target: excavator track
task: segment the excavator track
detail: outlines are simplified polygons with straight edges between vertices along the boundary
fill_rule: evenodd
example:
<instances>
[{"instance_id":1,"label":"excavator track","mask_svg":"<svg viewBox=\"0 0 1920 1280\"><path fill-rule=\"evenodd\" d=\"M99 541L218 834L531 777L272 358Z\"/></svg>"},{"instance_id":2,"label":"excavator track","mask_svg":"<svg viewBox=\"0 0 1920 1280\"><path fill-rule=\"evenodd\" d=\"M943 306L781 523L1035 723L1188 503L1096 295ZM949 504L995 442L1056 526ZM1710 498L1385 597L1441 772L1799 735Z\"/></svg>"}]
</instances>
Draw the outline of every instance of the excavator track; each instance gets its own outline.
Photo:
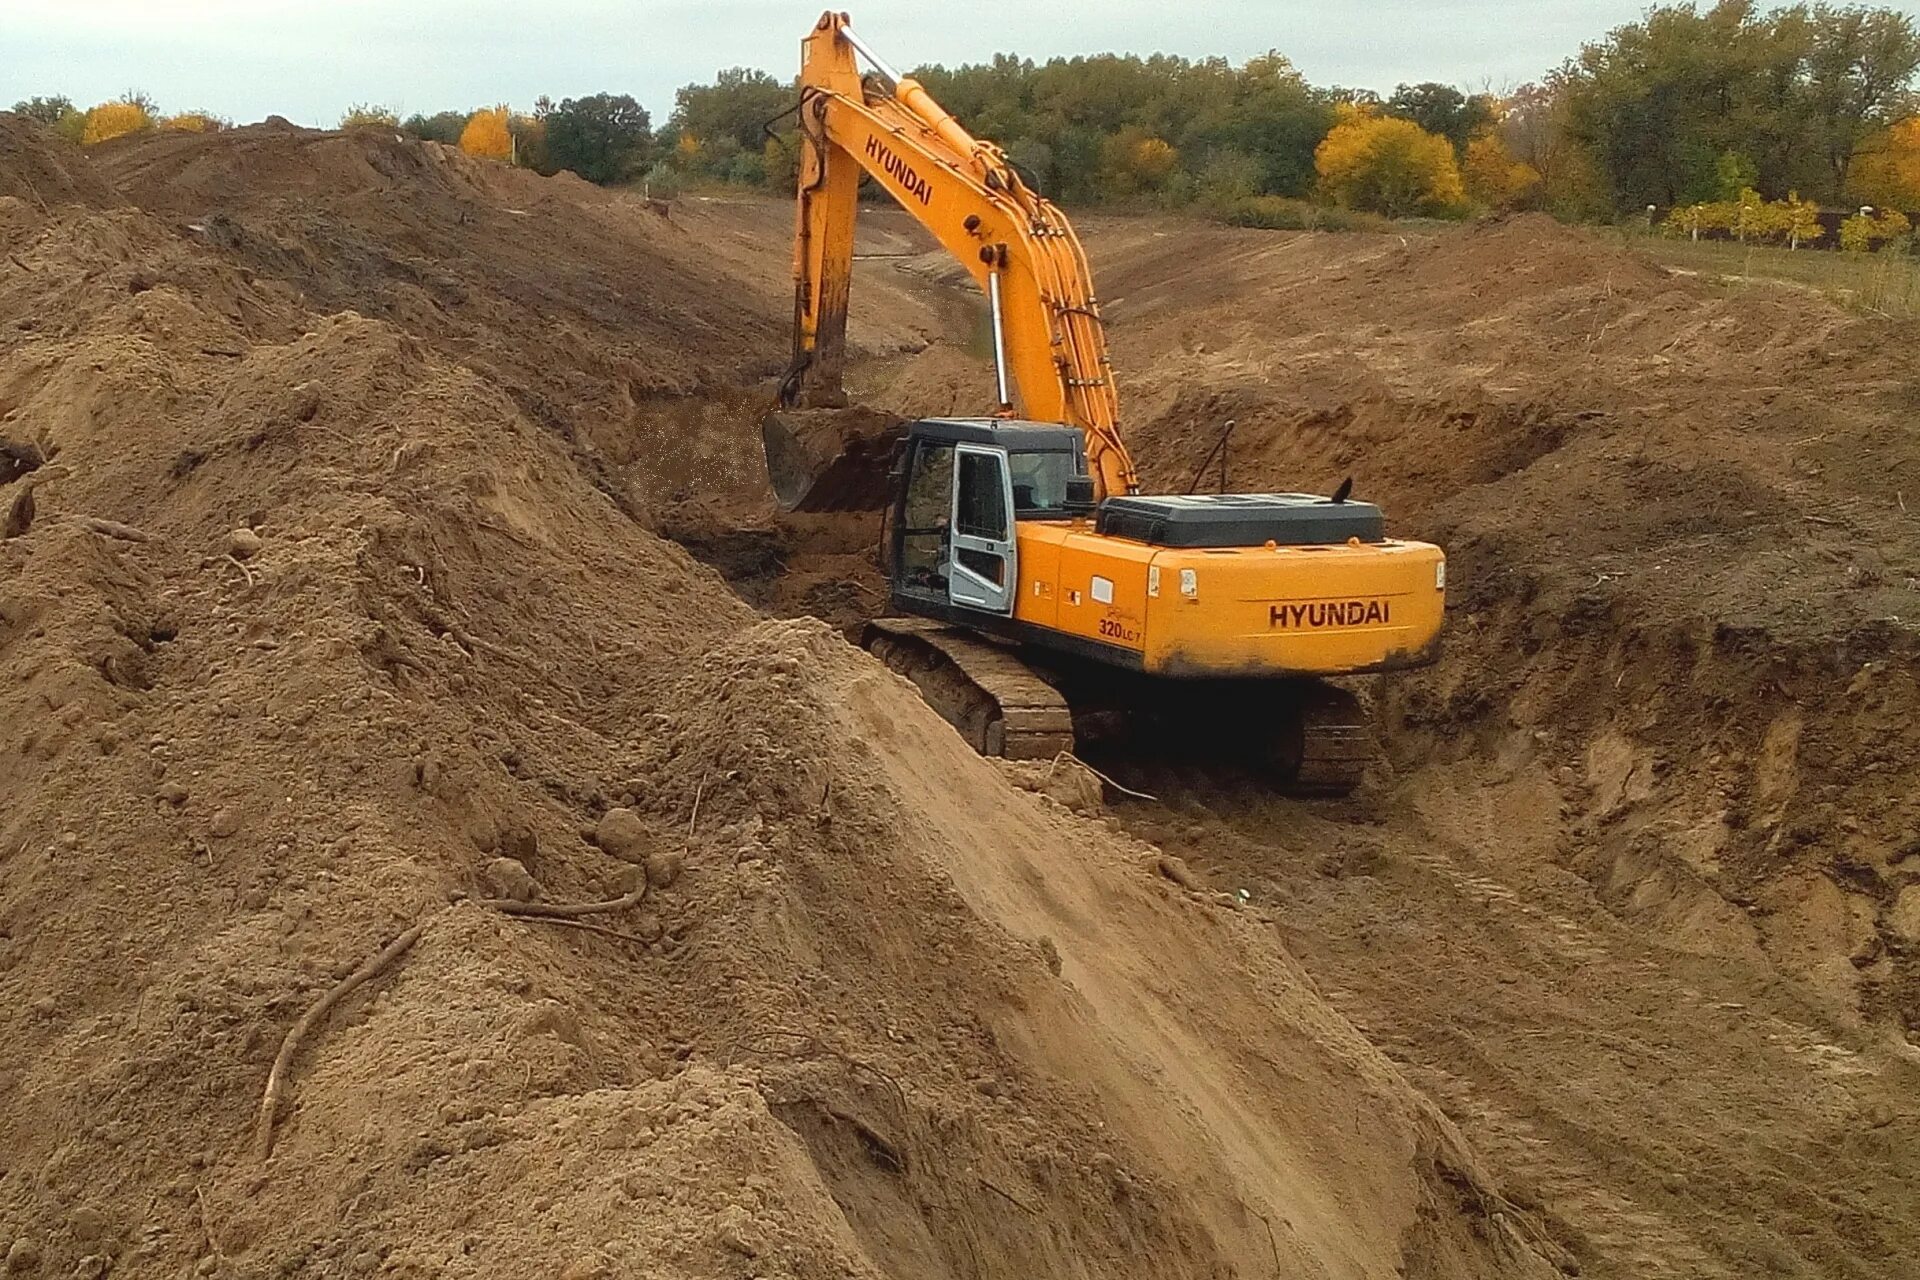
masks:
<instances>
[{"instance_id":1,"label":"excavator track","mask_svg":"<svg viewBox=\"0 0 1920 1280\"><path fill-rule=\"evenodd\" d=\"M1359 785L1374 754L1374 742L1367 712L1357 697L1346 690L1316 682L1307 686L1297 711L1298 735L1297 759L1288 759L1295 751L1290 745L1274 763L1285 774L1291 764L1290 777L1284 778L1283 787L1294 794L1346 796Z\"/></svg>"},{"instance_id":2,"label":"excavator track","mask_svg":"<svg viewBox=\"0 0 1920 1280\"><path fill-rule=\"evenodd\" d=\"M1190 760L1214 759L1237 770L1250 768L1281 792L1306 796L1342 796L1359 786L1375 750L1367 712L1353 693L1316 681L1296 681L1273 686L1267 697L1194 691L1175 707L1148 714L1129 730L1155 755ZM1047 759L1076 748L1075 713L1080 712L1083 728L1098 722L1102 743L1113 743L1115 709L1110 698L1076 708L1054 683L1042 677L1013 648L992 642L967 629L915 618L882 618L866 624L862 644L891 669L912 681L925 699L978 753L1011 759Z\"/></svg>"},{"instance_id":3,"label":"excavator track","mask_svg":"<svg viewBox=\"0 0 1920 1280\"><path fill-rule=\"evenodd\" d=\"M965 630L930 621L910 618L886 618L867 623L862 643L892 670L914 682L928 703L983 755L1016 759L1049 759L1075 746L1071 713L1065 698L1009 650Z\"/></svg>"}]
</instances>

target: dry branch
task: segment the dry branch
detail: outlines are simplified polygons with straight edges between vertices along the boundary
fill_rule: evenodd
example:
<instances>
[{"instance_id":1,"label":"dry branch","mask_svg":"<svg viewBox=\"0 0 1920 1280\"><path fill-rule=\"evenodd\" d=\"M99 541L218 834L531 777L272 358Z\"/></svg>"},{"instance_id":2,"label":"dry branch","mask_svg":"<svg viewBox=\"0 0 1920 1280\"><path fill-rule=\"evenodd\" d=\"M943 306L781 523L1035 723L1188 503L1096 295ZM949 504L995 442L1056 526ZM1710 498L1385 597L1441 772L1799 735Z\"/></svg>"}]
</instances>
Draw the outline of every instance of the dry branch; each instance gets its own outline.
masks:
<instances>
[{"instance_id":1,"label":"dry branch","mask_svg":"<svg viewBox=\"0 0 1920 1280\"><path fill-rule=\"evenodd\" d=\"M552 904L497 898L478 899L478 905L515 916L548 919L571 919L583 916L621 911L639 905L647 895L648 886L644 878L636 889L619 898L596 902L573 904Z\"/></svg>"},{"instance_id":2,"label":"dry branch","mask_svg":"<svg viewBox=\"0 0 1920 1280\"><path fill-rule=\"evenodd\" d=\"M648 940L637 935L607 928L583 920L541 915L521 915L514 917L525 923L540 923L575 928L606 937L643 946L649 945Z\"/></svg>"},{"instance_id":3,"label":"dry branch","mask_svg":"<svg viewBox=\"0 0 1920 1280\"><path fill-rule=\"evenodd\" d=\"M288 1088L293 1062L306 1038L342 999L363 984L384 972L411 949L426 930L428 922L422 921L399 935L382 950L328 990L314 1006L297 1021L284 1040L270 1072L257 1117L255 1148L257 1158L264 1162L271 1154L277 1110Z\"/></svg>"},{"instance_id":4,"label":"dry branch","mask_svg":"<svg viewBox=\"0 0 1920 1280\"><path fill-rule=\"evenodd\" d=\"M155 541L157 536L149 532L117 521L96 517L81 517L78 522L84 528L92 532L113 538L133 542L146 543Z\"/></svg>"}]
</instances>

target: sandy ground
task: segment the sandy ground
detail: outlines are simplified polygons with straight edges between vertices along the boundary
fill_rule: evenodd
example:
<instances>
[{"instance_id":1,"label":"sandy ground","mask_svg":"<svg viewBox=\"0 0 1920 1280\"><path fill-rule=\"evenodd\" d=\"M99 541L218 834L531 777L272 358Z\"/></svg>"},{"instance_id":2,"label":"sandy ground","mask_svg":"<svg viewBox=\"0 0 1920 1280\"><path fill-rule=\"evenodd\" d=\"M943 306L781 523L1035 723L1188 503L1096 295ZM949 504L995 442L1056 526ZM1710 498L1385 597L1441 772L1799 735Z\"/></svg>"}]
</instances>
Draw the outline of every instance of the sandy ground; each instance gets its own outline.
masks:
<instances>
[{"instance_id":1,"label":"sandy ground","mask_svg":"<svg viewBox=\"0 0 1920 1280\"><path fill-rule=\"evenodd\" d=\"M276 130L122 141L82 156L0 116L0 702L0 1251L20 1274L742 1276L1906 1276L1920 1268L1910 1171L1920 1150L1920 848L1914 842L1916 544L1904 504L1920 491L1906 331L1788 293L1726 293L1534 219L1421 238L1243 233L1159 218L1087 222L1131 434L1151 482L1180 489L1229 418L1234 487L1327 488L1349 473L1401 531L1446 542L1456 582L1448 657L1430 673L1372 684L1387 752L1366 789L1337 804L1279 801L1250 779L1104 760L1151 802L1103 792L1089 775L980 762L898 682L835 635L877 603L866 522L774 519L753 452L753 422L784 357L788 210L776 200L683 199L664 218L634 198L477 165L438 147ZM975 304L902 218L867 217L855 296L856 392L899 412L967 411L985 397ZM259 1115L269 1071L291 1028L385 943L416 940L295 1042L286 1094ZM515 903L626 905L556 925Z\"/></svg>"},{"instance_id":2,"label":"sandy ground","mask_svg":"<svg viewBox=\"0 0 1920 1280\"><path fill-rule=\"evenodd\" d=\"M266 128L202 139L144 138L82 155L0 115L0 511L0 1252L11 1275L1116 1276L1546 1276L1565 1255L1432 1102L1331 1006L1260 918L1168 873L1158 852L1098 813L1085 775L1017 779L969 753L902 683L817 620L766 620L654 524L686 501L746 504L752 467L733 433L782 357L777 250L722 205L659 214L632 198L484 167L439 147ZM873 355L912 354L953 309L899 290L930 333Z\"/></svg>"},{"instance_id":3,"label":"sandy ground","mask_svg":"<svg viewBox=\"0 0 1920 1280\"><path fill-rule=\"evenodd\" d=\"M1910 326L1857 317L1793 290L1712 288L1540 219L1521 219L1429 238L1250 234L1162 219L1085 221L1113 332L1128 425L1150 484L1183 491L1229 419L1233 487L1328 490L1346 475L1387 507L1395 528L1449 545L1456 584L1449 656L1433 674L1367 684L1387 725L1388 762L1359 798L1331 806L1274 800L1245 780L1100 760L1158 803L1107 795L1126 830L1184 858L1215 889L1248 893L1326 993L1476 1140L1590 1275L1902 1275L1920 1264L1907 1229L1916 1109L1916 755L1913 619L1920 616L1920 549L1903 504L1920 479L1911 431ZM963 321L929 350L868 365L866 394L905 413L977 412L988 374ZM770 607L870 606L870 594L782 596L830 558L813 526L772 525L794 564L719 563ZM958 283L932 252L891 267L945 297Z\"/></svg>"}]
</instances>

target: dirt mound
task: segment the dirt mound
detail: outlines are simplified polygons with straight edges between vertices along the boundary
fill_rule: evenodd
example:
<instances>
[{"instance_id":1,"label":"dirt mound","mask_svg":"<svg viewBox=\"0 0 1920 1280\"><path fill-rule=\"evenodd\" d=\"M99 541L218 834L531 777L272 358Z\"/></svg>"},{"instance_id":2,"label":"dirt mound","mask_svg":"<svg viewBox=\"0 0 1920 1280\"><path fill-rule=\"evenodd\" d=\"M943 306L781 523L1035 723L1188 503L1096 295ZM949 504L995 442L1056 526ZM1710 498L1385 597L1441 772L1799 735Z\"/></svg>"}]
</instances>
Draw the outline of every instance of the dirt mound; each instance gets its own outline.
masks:
<instances>
[{"instance_id":1,"label":"dirt mound","mask_svg":"<svg viewBox=\"0 0 1920 1280\"><path fill-rule=\"evenodd\" d=\"M111 187L92 172L85 156L33 120L8 112L0 112L0 201L18 201L43 215L56 206L79 204L101 207L119 202Z\"/></svg>"},{"instance_id":2,"label":"dirt mound","mask_svg":"<svg viewBox=\"0 0 1920 1280\"><path fill-rule=\"evenodd\" d=\"M0 542L0 1053L0 1245L11 1271L62 1274L716 1275L1110 1276L1158 1274L1541 1275L1556 1252L1439 1114L1330 1008L1240 901L1168 880L1152 850L1024 790L963 749L908 688L815 622L761 623L714 575L624 511L591 441L643 401L688 413L684 392L739 371L768 316L675 248L690 231L598 194L527 223L485 192L523 181L384 140L246 132L214 139L145 139L104 153L143 210L82 211L3 234L0 431L45 460L0 486L0 507L27 511ZM547 413L530 397L568 386L588 407ZM609 229L635 260L601 272ZM616 908L541 917L527 903ZM285 1094L262 1094L277 1057Z\"/></svg>"},{"instance_id":3,"label":"dirt mound","mask_svg":"<svg viewBox=\"0 0 1920 1280\"><path fill-rule=\"evenodd\" d=\"M1738 292L1666 271L1598 235L1523 216L1433 238L1281 236L1196 228L1185 245L1121 225L1096 233L1094 250L1121 261L1111 305L1126 402L1152 483L1183 488L1230 418L1230 483L1239 488L1327 488L1353 474L1359 493L1384 501L1395 528L1450 547L1454 657L1406 711L1426 733L1401 738L1410 747L1457 743L1461 723L1517 727L1562 745L1579 773L1611 771L1583 757L1592 741L1634 742L1628 771L1659 780L1628 836L1589 830L1575 858L1600 880L1661 864L1694 909L1801 913L1809 874L1830 878L1851 905L1825 923L1759 926L1790 970L1822 973L1850 1005L1920 1020L1891 923L1915 810L1890 770L1916 703L1892 671L1918 648L1910 620L1920 616L1920 548L1905 506L1920 486L1920 454L1903 428L1911 396L1898 354L1914 337L1910 324L1858 318L1799 290L1758 286ZM1708 834L1686 849L1639 830L1642 821Z\"/></svg>"},{"instance_id":4,"label":"dirt mound","mask_svg":"<svg viewBox=\"0 0 1920 1280\"><path fill-rule=\"evenodd\" d=\"M1903 1275L1914 1267L1901 1188L1914 1134L1908 1106L1920 1027L1920 964L1910 903L1920 899L1915 780L1920 547L1909 513L1920 475L1910 420L1912 323L1858 316L1786 285L1732 287L1662 269L1607 237L1527 216L1429 237L1280 235L1152 221L1097 222L1089 239L1112 326L1125 415L1149 486L1185 490L1228 422L1229 487L1328 490L1346 476L1387 507L1392 529L1448 546L1451 614L1446 657L1430 674L1377 683L1394 763L1348 823L1270 806L1181 777L1133 776L1135 786L1172 799L1128 811L1133 830L1278 901L1297 952L1468 1131L1539 1185L1540 1201L1594 1274L1745 1275L1757 1270ZM1726 1180L1717 1137L1762 1114L1770 1151L1735 1158L1748 1176ZM1658 1088L1625 1063L1657 1044L1682 1046ZM1723 1222L1794 1224L1777 1233L1720 1230ZM1577 986L1563 1018L1535 1013Z\"/></svg>"},{"instance_id":5,"label":"dirt mound","mask_svg":"<svg viewBox=\"0 0 1920 1280\"><path fill-rule=\"evenodd\" d=\"M764 492L758 474L737 461L746 426L757 416L757 387L784 368L789 297L776 278L740 271L728 255L711 253L700 207L686 204L664 217L635 195L607 192L569 177L543 179L379 130L339 133L276 129L206 135L164 134L116 140L97 149L99 168L142 208L168 219L253 276L289 285L310 309L380 318L505 388L523 412L562 439L588 466L602 489L633 513L689 493L749 502Z\"/></svg>"}]
</instances>

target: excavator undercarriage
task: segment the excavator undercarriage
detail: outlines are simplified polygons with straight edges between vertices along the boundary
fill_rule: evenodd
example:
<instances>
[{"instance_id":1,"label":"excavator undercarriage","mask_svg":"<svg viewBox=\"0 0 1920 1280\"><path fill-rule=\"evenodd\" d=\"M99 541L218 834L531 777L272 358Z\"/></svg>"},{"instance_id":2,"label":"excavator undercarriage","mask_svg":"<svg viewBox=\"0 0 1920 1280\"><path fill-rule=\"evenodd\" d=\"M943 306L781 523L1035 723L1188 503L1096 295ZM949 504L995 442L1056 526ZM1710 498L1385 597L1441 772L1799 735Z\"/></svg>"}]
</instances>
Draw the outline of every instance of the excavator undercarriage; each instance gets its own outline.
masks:
<instances>
[{"instance_id":1,"label":"excavator undercarriage","mask_svg":"<svg viewBox=\"0 0 1920 1280\"><path fill-rule=\"evenodd\" d=\"M1360 784L1376 750L1369 717L1360 699L1348 690L1317 679L1169 683L1121 673L1110 666L998 641L973 630L927 619L892 617L867 623L861 643L890 669L912 681L928 703L981 755L1016 760L1051 759L1063 752L1119 754L1139 762L1214 763L1255 772L1265 783L1291 795L1345 796Z\"/></svg>"}]
</instances>

